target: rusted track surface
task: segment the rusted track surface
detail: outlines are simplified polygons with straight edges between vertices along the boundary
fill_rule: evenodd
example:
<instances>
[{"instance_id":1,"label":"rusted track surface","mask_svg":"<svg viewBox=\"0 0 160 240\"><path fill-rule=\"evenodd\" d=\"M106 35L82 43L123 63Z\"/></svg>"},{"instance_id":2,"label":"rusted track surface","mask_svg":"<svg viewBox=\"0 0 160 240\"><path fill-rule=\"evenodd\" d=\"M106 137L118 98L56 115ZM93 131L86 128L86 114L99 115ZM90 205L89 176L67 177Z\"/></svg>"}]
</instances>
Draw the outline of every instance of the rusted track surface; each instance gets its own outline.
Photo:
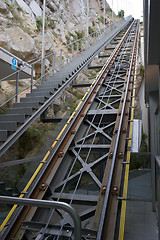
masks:
<instances>
[{"instance_id":1,"label":"rusted track surface","mask_svg":"<svg viewBox=\"0 0 160 240\"><path fill-rule=\"evenodd\" d=\"M55 141L43 160L41 168L35 179L29 187L27 191L22 193L22 197L38 199L54 199L67 202L73 205L80 215L83 227L82 232L83 237L90 238L95 238L100 223L103 231L103 223L101 224L101 213L103 213L103 203L108 180L112 171L114 176L116 172L112 163L114 154L115 143L117 149L115 158L118 156L120 167L123 159L126 133L131 94L130 87L134 64L131 56L134 56L134 49L137 23L133 22L128 29L101 71L99 75L93 82L80 103ZM60 237L68 237L69 240L73 233L72 223L65 213L54 210L48 213L42 209L27 207L20 207L14 221L11 222L2 239L50 239L45 236L51 236L51 239L59 239ZM115 177L114 182L110 186L108 192L114 191L117 199L117 191L113 188L119 189L120 179ZM66 234L65 229L69 225L68 229L70 236ZM96 211L96 214L93 227L92 224L93 217ZM121 120L124 114L126 120ZM109 214L107 215L105 224L108 220ZM36 223L41 219L41 224ZM119 139L117 144L117 137L119 134ZM34 228L34 236L31 234ZM99 192L100 196L97 204ZM22 229L22 221L24 223ZM59 225L58 220L61 220ZM52 231L49 230L52 226ZM108 194L109 203L110 199Z\"/></svg>"}]
</instances>

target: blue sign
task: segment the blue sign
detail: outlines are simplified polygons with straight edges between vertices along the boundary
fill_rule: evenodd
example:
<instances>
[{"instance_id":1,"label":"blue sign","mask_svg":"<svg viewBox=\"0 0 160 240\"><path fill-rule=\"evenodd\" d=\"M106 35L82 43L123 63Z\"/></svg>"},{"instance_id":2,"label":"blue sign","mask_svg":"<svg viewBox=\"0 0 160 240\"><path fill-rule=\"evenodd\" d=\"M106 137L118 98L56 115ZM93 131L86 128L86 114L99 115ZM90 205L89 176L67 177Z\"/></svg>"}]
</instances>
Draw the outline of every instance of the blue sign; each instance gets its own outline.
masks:
<instances>
[{"instance_id":1,"label":"blue sign","mask_svg":"<svg viewBox=\"0 0 160 240\"><path fill-rule=\"evenodd\" d=\"M12 58L12 64L11 68L15 70L16 70L16 64L17 62L15 58Z\"/></svg>"}]
</instances>

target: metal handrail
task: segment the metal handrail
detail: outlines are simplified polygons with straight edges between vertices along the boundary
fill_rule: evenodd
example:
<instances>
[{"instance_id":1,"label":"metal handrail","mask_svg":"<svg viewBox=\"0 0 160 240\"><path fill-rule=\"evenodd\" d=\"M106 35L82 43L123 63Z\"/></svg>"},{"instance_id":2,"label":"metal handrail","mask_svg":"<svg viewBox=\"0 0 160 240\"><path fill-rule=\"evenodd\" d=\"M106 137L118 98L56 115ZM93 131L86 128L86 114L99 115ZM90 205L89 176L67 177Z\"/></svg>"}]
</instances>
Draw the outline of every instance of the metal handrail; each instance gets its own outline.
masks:
<instances>
[{"instance_id":1,"label":"metal handrail","mask_svg":"<svg viewBox=\"0 0 160 240\"><path fill-rule=\"evenodd\" d=\"M81 240L81 221L79 216L73 207L68 204L67 203L54 201L42 200L33 199L23 198L12 197L0 196L0 202L3 203L21 205L38 207L47 208L54 208L61 209L68 213L72 218L74 223L74 239L77 240Z\"/></svg>"}]
</instances>

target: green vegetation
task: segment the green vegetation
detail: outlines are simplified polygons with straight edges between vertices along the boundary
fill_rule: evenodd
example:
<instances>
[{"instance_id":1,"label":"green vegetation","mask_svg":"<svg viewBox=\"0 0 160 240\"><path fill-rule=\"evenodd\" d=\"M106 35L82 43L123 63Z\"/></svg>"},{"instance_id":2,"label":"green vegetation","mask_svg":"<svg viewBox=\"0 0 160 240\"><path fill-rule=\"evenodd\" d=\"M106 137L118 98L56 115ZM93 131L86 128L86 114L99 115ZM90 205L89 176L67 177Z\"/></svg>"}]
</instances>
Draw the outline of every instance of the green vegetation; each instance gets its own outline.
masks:
<instances>
[{"instance_id":1,"label":"green vegetation","mask_svg":"<svg viewBox=\"0 0 160 240\"><path fill-rule=\"evenodd\" d=\"M99 22L104 23L104 17L102 16L101 15L98 19Z\"/></svg>"},{"instance_id":2,"label":"green vegetation","mask_svg":"<svg viewBox=\"0 0 160 240\"><path fill-rule=\"evenodd\" d=\"M112 10L109 6L107 9L107 12L111 13L112 11Z\"/></svg>"},{"instance_id":3,"label":"green vegetation","mask_svg":"<svg viewBox=\"0 0 160 240\"><path fill-rule=\"evenodd\" d=\"M88 71L90 72L87 74L88 79L90 79L91 80L96 78L96 73L92 71Z\"/></svg>"},{"instance_id":4,"label":"green vegetation","mask_svg":"<svg viewBox=\"0 0 160 240\"><path fill-rule=\"evenodd\" d=\"M58 38L58 34L57 33L56 34L54 30L52 33L55 37L56 38Z\"/></svg>"},{"instance_id":5,"label":"green vegetation","mask_svg":"<svg viewBox=\"0 0 160 240\"><path fill-rule=\"evenodd\" d=\"M21 159L25 158L29 151L30 151L38 146L41 147L44 143L44 138L45 134L48 134L49 132L54 130L56 126L56 124L46 124L39 123L41 124L34 123L32 126L27 129L19 139L18 144L18 158Z\"/></svg>"},{"instance_id":6,"label":"green vegetation","mask_svg":"<svg viewBox=\"0 0 160 240\"><path fill-rule=\"evenodd\" d=\"M8 9L12 14L15 20L19 23L20 23L21 27L23 25L23 21L21 17L19 17L19 15L18 11L24 12L22 11L24 10L20 7L17 7L17 9L15 8L15 4L9 4L7 1L6 4ZM10 24L6 24L8 25L9 28L10 26Z\"/></svg>"},{"instance_id":7,"label":"green vegetation","mask_svg":"<svg viewBox=\"0 0 160 240\"><path fill-rule=\"evenodd\" d=\"M56 26L55 22L57 22L57 21L49 19L49 17L47 17L46 26L47 27L51 27L49 28L54 29Z\"/></svg>"},{"instance_id":8,"label":"green vegetation","mask_svg":"<svg viewBox=\"0 0 160 240\"><path fill-rule=\"evenodd\" d=\"M23 23L23 22L22 18L17 15L19 14L13 14L14 19L22 25Z\"/></svg>"},{"instance_id":9,"label":"green vegetation","mask_svg":"<svg viewBox=\"0 0 160 240\"><path fill-rule=\"evenodd\" d=\"M42 20L40 19L36 19L36 24L38 32L39 31L41 31L42 25Z\"/></svg>"},{"instance_id":10,"label":"green vegetation","mask_svg":"<svg viewBox=\"0 0 160 240\"><path fill-rule=\"evenodd\" d=\"M18 5L17 10L22 12L23 13L24 12L22 8L19 6Z\"/></svg>"},{"instance_id":11,"label":"green vegetation","mask_svg":"<svg viewBox=\"0 0 160 240\"><path fill-rule=\"evenodd\" d=\"M21 159L21 158L25 158L28 152L29 151L33 149L37 143L42 143L42 136L40 132L37 128L33 127L29 127L31 128L28 128L20 138L18 144L18 150L19 154L18 158Z\"/></svg>"},{"instance_id":12,"label":"green vegetation","mask_svg":"<svg viewBox=\"0 0 160 240\"><path fill-rule=\"evenodd\" d=\"M82 39L85 35L84 31L80 32L79 31L75 31L76 35L77 35L77 39Z\"/></svg>"},{"instance_id":13,"label":"green vegetation","mask_svg":"<svg viewBox=\"0 0 160 240\"><path fill-rule=\"evenodd\" d=\"M140 75L143 79L144 77L144 67L142 65L140 72Z\"/></svg>"},{"instance_id":14,"label":"green vegetation","mask_svg":"<svg viewBox=\"0 0 160 240\"><path fill-rule=\"evenodd\" d=\"M90 34L94 33L94 29L90 26L88 28L88 33Z\"/></svg>"},{"instance_id":15,"label":"green vegetation","mask_svg":"<svg viewBox=\"0 0 160 240\"><path fill-rule=\"evenodd\" d=\"M85 34L82 30L82 32L75 31L76 34L74 34L68 31L68 35L65 36L67 41L67 44L69 44L76 41L77 40L82 38L86 35ZM77 50L77 43L74 43L74 50ZM72 52L72 47L70 46L68 50L70 51L68 52ZM78 47L79 51L81 51L81 47L80 43ZM71 42L71 36L73 40Z\"/></svg>"},{"instance_id":16,"label":"green vegetation","mask_svg":"<svg viewBox=\"0 0 160 240\"><path fill-rule=\"evenodd\" d=\"M118 13L118 17L123 18L124 16L124 10L120 10Z\"/></svg>"},{"instance_id":17,"label":"green vegetation","mask_svg":"<svg viewBox=\"0 0 160 240\"><path fill-rule=\"evenodd\" d=\"M10 101L6 103L3 107L0 108L0 114L5 114L6 113L6 109L11 107L11 106L13 102L13 100L10 100ZM12 96L6 95L6 100L5 101L9 100L11 97Z\"/></svg>"},{"instance_id":18,"label":"green vegetation","mask_svg":"<svg viewBox=\"0 0 160 240\"><path fill-rule=\"evenodd\" d=\"M67 42L69 45L71 37L73 38L72 42L76 41L77 37L77 35L75 35L69 31L68 30L68 35L66 35Z\"/></svg>"},{"instance_id":19,"label":"green vegetation","mask_svg":"<svg viewBox=\"0 0 160 240\"><path fill-rule=\"evenodd\" d=\"M27 34L32 35L33 34L30 28L28 27L21 26L21 29L25 31Z\"/></svg>"}]
</instances>

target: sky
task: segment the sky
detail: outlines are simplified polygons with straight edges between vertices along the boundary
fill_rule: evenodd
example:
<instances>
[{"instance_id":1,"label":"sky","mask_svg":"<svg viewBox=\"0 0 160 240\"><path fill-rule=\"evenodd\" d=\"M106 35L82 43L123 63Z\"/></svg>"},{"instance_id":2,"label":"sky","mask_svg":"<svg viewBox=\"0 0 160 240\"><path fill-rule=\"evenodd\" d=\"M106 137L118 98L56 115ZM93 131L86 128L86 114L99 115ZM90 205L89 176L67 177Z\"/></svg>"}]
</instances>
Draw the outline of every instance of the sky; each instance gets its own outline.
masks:
<instances>
[{"instance_id":1,"label":"sky","mask_svg":"<svg viewBox=\"0 0 160 240\"><path fill-rule=\"evenodd\" d=\"M140 19L143 15L143 0L107 0L107 1L111 8L112 8L112 1L113 3L113 9L115 12L117 14L119 10L123 9L125 13L125 16L131 15L136 19Z\"/></svg>"}]
</instances>

